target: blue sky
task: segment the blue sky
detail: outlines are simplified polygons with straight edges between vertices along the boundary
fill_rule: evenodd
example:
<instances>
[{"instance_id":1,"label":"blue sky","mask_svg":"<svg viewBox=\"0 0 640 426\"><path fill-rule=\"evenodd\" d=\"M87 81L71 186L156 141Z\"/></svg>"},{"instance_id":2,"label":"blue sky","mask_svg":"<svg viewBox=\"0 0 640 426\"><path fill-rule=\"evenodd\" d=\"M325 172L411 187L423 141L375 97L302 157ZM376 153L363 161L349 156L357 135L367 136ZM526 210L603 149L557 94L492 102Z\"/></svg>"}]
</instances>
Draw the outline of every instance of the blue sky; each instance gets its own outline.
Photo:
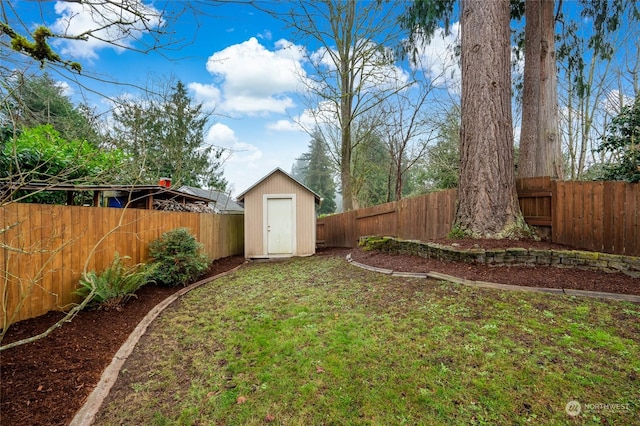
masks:
<instances>
[{"instance_id":1,"label":"blue sky","mask_svg":"<svg viewBox=\"0 0 640 426\"><path fill-rule=\"evenodd\" d=\"M300 77L313 72L307 61L320 46L303 44L281 22L250 6L239 2L215 3L205 8L206 2L148 2L144 0L153 24L153 15L166 6L171 13L190 5L199 10L187 10L166 28L178 42L167 49L146 53L136 52L152 42L148 33L134 31L137 41L125 35L120 42L131 49L121 49L93 40L88 42L57 40L53 45L62 56L80 62L84 68L81 76L46 68L54 78L61 81L75 101L84 100L99 111L107 113L113 104L97 93L110 97L127 96L135 98L150 79L179 79L189 88L191 97L213 112L205 143L226 148L229 154L224 167L224 174L234 195L239 194L277 166L289 172L295 159L307 150L310 137L293 122L307 122L307 112ZM43 23L60 33L76 34L97 25L80 3L70 2L15 0L4 6L13 8L23 27L30 30ZM459 93L460 74L458 66L449 59L459 28L458 22L453 22L451 36L443 37L437 34L421 53L425 79L454 99ZM407 70L406 63L398 62L388 75L401 74ZM564 2L569 14L577 3ZM120 83L106 83L87 76ZM84 87L74 84L74 78Z\"/></svg>"},{"instance_id":2,"label":"blue sky","mask_svg":"<svg viewBox=\"0 0 640 426\"><path fill-rule=\"evenodd\" d=\"M144 86L149 78L162 79L170 76L185 82L194 100L215 111L211 121L206 143L230 149L224 172L234 195L243 191L277 166L289 172L295 159L307 150L310 137L294 125L293 120L305 117L299 74L310 73L304 52L310 55L318 46L297 45L283 23L245 4L227 3L209 7L201 13L187 12L169 26L175 38L186 40L177 44L178 50L169 49L145 54L92 41L58 41L53 44L62 57L75 59L83 65L83 74L135 85ZM82 5L77 3L43 2L38 3L21 0L13 3L25 26L31 28L43 22L56 30L73 34L94 25ZM85 87L85 91L68 80L69 92L75 100L85 99L100 111L109 110L110 103L91 93L92 90L110 96L137 96L136 87L102 83L82 76L77 78ZM140 49L150 38L140 32L141 44L124 37L123 42ZM454 39L443 40L438 38L434 43L434 53L444 49ZM182 8L183 2L156 3L154 7ZM437 66L432 65L434 73L441 72ZM52 72L54 78L64 79Z\"/></svg>"}]
</instances>

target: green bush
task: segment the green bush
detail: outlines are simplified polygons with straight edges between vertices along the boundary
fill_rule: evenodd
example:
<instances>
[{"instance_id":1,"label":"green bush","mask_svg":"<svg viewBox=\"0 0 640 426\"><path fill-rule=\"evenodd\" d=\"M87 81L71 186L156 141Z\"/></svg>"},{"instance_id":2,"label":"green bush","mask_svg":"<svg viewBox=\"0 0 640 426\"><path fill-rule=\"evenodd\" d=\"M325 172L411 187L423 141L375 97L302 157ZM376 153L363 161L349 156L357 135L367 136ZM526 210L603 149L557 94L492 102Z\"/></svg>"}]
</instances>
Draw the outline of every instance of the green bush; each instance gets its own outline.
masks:
<instances>
[{"instance_id":1,"label":"green bush","mask_svg":"<svg viewBox=\"0 0 640 426\"><path fill-rule=\"evenodd\" d=\"M202 252L202 245L190 234L186 228L178 228L163 234L159 239L152 242L149 247L149 255L154 267L151 277L158 285L170 286L187 285L198 279L210 267L210 260L206 254Z\"/></svg>"},{"instance_id":2,"label":"green bush","mask_svg":"<svg viewBox=\"0 0 640 426\"><path fill-rule=\"evenodd\" d=\"M95 288L95 293L87 306L94 308L107 310L114 309L119 310L131 297L135 297L135 292L149 281L149 275L153 268L146 268L144 264L139 264L131 266L126 266L124 260L131 259L127 256L121 258L116 251L112 264L99 274L94 271L84 274L80 281L80 288L73 293L86 299Z\"/></svg>"}]
</instances>

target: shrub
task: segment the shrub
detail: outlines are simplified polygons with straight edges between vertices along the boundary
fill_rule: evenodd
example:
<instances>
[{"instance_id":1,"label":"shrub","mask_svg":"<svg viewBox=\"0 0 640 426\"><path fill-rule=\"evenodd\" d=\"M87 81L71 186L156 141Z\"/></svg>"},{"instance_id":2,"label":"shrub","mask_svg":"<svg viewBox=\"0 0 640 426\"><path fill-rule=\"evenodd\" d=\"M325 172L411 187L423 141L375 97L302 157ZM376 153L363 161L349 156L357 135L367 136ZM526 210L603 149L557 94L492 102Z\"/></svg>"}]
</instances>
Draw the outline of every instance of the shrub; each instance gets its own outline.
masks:
<instances>
[{"instance_id":1,"label":"shrub","mask_svg":"<svg viewBox=\"0 0 640 426\"><path fill-rule=\"evenodd\" d=\"M83 275L79 282L81 287L73 293L85 298L95 289L94 295L87 306L106 310L115 309L119 310L131 297L135 297L135 292L149 281L149 274L153 268L146 268L144 264L139 264L131 266L126 266L124 260L131 259L127 256L121 258L116 251L112 264L99 274L94 271L89 272Z\"/></svg>"},{"instance_id":2,"label":"shrub","mask_svg":"<svg viewBox=\"0 0 640 426\"><path fill-rule=\"evenodd\" d=\"M159 239L152 242L149 247L149 255L153 263L154 269L151 278L159 285L171 286L186 285L192 283L206 272L210 265L210 260L206 254L202 252L202 245L190 234L186 228L178 228L163 234Z\"/></svg>"}]
</instances>

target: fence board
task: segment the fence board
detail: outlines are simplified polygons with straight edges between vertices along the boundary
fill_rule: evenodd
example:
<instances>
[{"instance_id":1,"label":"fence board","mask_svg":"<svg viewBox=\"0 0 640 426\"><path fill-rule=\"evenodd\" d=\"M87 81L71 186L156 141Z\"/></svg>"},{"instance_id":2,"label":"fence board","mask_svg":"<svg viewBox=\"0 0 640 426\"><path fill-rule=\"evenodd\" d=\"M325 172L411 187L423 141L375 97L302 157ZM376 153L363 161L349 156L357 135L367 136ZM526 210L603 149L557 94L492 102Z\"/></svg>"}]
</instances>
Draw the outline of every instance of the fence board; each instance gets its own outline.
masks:
<instances>
[{"instance_id":1,"label":"fence board","mask_svg":"<svg viewBox=\"0 0 640 426\"><path fill-rule=\"evenodd\" d=\"M604 205L609 207L608 209L604 209L603 214L603 249L608 252L612 251L614 247L614 240L613 236L614 228L614 215L615 213L611 207L613 207L615 199L614 186L613 182L604 182Z\"/></svg>"},{"instance_id":2,"label":"fence board","mask_svg":"<svg viewBox=\"0 0 640 426\"><path fill-rule=\"evenodd\" d=\"M624 254L639 255L640 253L640 221L638 212L640 211L640 184L625 184L625 217L626 221L625 232L625 250Z\"/></svg>"},{"instance_id":3,"label":"fence board","mask_svg":"<svg viewBox=\"0 0 640 426\"><path fill-rule=\"evenodd\" d=\"M614 203L613 208L614 212L613 235L613 247L612 252L617 253L624 253L624 249L625 243L624 238L625 234L624 229L625 231L625 191L624 184L620 185L616 184L614 187Z\"/></svg>"},{"instance_id":4,"label":"fence board","mask_svg":"<svg viewBox=\"0 0 640 426\"><path fill-rule=\"evenodd\" d=\"M602 182L594 182L592 185L592 192L593 196L592 201L593 202L592 209L593 213L592 220L592 230L590 234L592 239L592 241L588 248L592 250L599 251L603 251L603 208L599 208L604 205L604 186Z\"/></svg>"},{"instance_id":5,"label":"fence board","mask_svg":"<svg viewBox=\"0 0 640 426\"><path fill-rule=\"evenodd\" d=\"M554 181L552 185L552 192L553 196L552 201L552 230L551 237L554 242L560 242L561 238L563 234L564 227L564 223L561 219L564 217L563 212L563 207L559 200L564 198L564 185L560 182Z\"/></svg>"},{"instance_id":6,"label":"fence board","mask_svg":"<svg viewBox=\"0 0 640 426\"><path fill-rule=\"evenodd\" d=\"M48 296L43 285L40 283L42 274L42 255L41 251L42 241L42 215L38 214L33 214L33 209L29 207L30 223L30 240L26 249L31 253L27 258L29 263L30 274L28 278L33 286L32 291L36 298L29 298L32 312L37 312L43 309L43 305L46 303L44 299Z\"/></svg>"},{"instance_id":7,"label":"fence board","mask_svg":"<svg viewBox=\"0 0 640 426\"><path fill-rule=\"evenodd\" d=\"M572 232L574 244L580 247L584 247L584 237L581 232L582 228L582 223L587 219L584 215L584 191L585 189L584 182L571 182L575 189L572 191L573 211L572 224L573 232Z\"/></svg>"},{"instance_id":8,"label":"fence board","mask_svg":"<svg viewBox=\"0 0 640 426\"><path fill-rule=\"evenodd\" d=\"M177 227L186 227L203 242L206 252L214 259L243 253L243 215L222 215L125 209L100 208L75 206L52 206L16 203L0 207L0 226L4 229L11 224L19 224L13 228L0 233L0 265L4 269L0 286L0 300L7 309L8 315L0 320L0 327L54 310L66 309L74 300L73 295L86 262L88 271L93 270L100 271L110 264L116 251L122 256L129 256L134 263L146 261L148 244L164 232ZM29 296L13 318L9 317L19 306L21 293ZM29 291L29 282L37 284ZM218 237L212 242L211 237Z\"/></svg>"}]
</instances>

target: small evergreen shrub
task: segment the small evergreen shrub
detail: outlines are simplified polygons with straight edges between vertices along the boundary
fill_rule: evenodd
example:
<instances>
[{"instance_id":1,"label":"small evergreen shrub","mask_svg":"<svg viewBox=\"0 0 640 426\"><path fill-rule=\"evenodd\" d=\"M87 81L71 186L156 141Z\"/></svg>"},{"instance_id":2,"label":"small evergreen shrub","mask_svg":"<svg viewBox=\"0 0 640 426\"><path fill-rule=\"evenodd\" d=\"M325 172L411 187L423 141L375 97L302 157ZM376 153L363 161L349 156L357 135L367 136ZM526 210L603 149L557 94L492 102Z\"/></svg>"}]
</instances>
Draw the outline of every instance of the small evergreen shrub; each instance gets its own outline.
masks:
<instances>
[{"instance_id":1,"label":"small evergreen shrub","mask_svg":"<svg viewBox=\"0 0 640 426\"><path fill-rule=\"evenodd\" d=\"M94 271L89 272L83 275L79 282L80 288L73 293L85 299L95 288L95 293L87 307L108 310L113 309L120 310L125 303L132 297L135 297L135 292L149 281L149 274L153 268L149 269L143 264L139 264L131 266L126 266L125 261L130 259L128 256L122 257L116 252L112 264L99 274Z\"/></svg>"},{"instance_id":2,"label":"small evergreen shrub","mask_svg":"<svg viewBox=\"0 0 640 426\"><path fill-rule=\"evenodd\" d=\"M159 239L152 241L149 247L149 255L154 268L151 278L159 285L170 286L187 285L198 279L210 267L210 260L206 254L202 252L202 245L190 234L186 228L178 228L163 234Z\"/></svg>"}]
</instances>

